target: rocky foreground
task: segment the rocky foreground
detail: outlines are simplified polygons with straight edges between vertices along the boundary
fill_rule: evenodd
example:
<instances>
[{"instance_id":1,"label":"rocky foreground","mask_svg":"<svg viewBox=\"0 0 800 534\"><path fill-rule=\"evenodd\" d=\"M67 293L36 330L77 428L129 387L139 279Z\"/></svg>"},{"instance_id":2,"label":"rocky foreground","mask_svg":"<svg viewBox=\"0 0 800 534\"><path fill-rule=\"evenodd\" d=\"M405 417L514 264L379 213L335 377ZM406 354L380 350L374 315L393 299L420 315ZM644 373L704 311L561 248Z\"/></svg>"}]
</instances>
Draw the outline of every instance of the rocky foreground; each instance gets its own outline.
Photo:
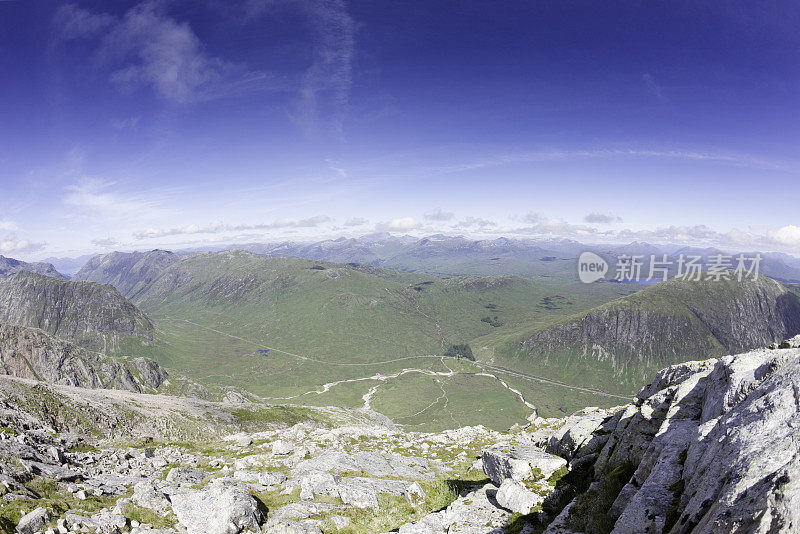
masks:
<instances>
[{"instance_id":1,"label":"rocky foreground","mask_svg":"<svg viewBox=\"0 0 800 534\"><path fill-rule=\"evenodd\" d=\"M780 346L717 359L684 363L662 370L631 404L608 410L588 408L563 419L534 419L526 428L500 433L474 426L440 433L406 433L378 414L342 410L222 403L119 391L87 390L0 377L0 532L184 532L194 534L359 532L440 533L574 533L798 532L800 519L800 337Z\"/></svg>"}]
</instances>

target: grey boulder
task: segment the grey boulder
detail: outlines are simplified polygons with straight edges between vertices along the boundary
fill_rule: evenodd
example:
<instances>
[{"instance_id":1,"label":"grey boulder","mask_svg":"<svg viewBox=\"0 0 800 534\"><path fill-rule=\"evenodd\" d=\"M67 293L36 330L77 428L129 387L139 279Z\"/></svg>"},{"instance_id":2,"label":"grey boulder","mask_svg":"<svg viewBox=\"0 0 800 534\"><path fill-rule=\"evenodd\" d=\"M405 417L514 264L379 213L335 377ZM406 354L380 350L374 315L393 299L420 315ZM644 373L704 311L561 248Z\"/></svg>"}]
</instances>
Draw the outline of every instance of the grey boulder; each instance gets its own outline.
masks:
<instances>
[{"instance_id":1,"label":"grey boulder","mask_svg":"<svg viewBox=\"0 0 800 534\"><path fill-rule=\"evenodd\" d=\"M246 530L257 531L263 518L256 501L250 494L245 484L235 480L225 478L212 481L206 489L189 493L177 494L172 497L172 508L180 524L186 528L188 534L237 534Z\"/></svg>"}]
</instances>

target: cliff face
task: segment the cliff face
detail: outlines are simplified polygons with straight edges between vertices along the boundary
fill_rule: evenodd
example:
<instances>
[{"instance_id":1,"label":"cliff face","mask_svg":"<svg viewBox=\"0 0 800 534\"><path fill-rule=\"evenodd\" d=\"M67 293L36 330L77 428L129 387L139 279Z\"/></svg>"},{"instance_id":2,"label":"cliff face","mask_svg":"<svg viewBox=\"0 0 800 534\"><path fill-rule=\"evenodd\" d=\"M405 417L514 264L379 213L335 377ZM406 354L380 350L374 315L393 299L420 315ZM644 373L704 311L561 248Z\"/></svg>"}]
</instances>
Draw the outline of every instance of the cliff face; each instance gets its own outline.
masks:
<instances>
[{"instance_id":1,"label":"cliff face","mask_svg":"<svg viewBox=\"0 0 800 534\"><path fill-rule=\"evenodd\" d=\"M158 388L167 378L167 373L154 361L144 358L125 360L105 356L85 350L67 341L55 338L38 329L0 323L0 374L32 379L53 383L89 388L119 389L139 392Z\"/></svg>"},{"instance_id":2,"label":"cliff face","mask_svg":"<svg viewBox=\"0 0 800 534\"><path fill-rule=\"evenodd\" d=\"M576 415L564 421L561 429L543 440L549 452L559 454L569 461L572 474L548 502L555 510L567 504L546 532L557 534L580 532L646 533L733 532L796 532L800 523L800 457L797 446L800 417L797 386L800 380L800 336L780 345L786 349L762 350L712 360L688 362L661 370L652 383L641 390L632 404L610 411L605 418L597 412Z\"/></svg>"},{"instance_id":3,"label":"cliff face","mask_svg":"<svg viewBox=\"0 0 800 534\"><path fill-rule=\"evenodd\" d=\"M26 271L61 279L66 279L66 277L57 271L52 264L43 262L29 263L0 255L0 280L7 278L20 271Z\"/></svg>"},{"instance_id":4,"label":"cliff face","mask_svg":"<svg viewBox=\"0 0 800 534\"><path fill-rule=\"evenodd\" d=\"M114 252L106 255L96 256L89 260L74 277L75 280L90 281L112 285L128 298L133 298L153 281L163 270L177 261L179 257L171 252L160 250L154 250L147 252L136 252L130 253Z\"/></svg>"},{"instance_id":5,"label":"cliff face","mask_svg":"<svg viewBox=\"0 0 800 534\"><path fill-rule=\"evenodd\" d=\"M154 328L149 318L110 286L87 282L73 282L22 271L12 276L0 286L0 321L17 325L39 328L53 335L71 340L81 345L104 351L117 344L121 336L137 337L144 342L152 340Z\"/></svg>"},{"instance_id":6,"label":"cliff face","mask_svg":"<svg viewBox=\"0 0 800 534\"><path fill-rule=\"evenodd\" d=\"M773 280L762 277L755 281L697 282L673 279L594 309L581 316L572 318L547 328L521 342L522 348L534 358L545 362L571 357L608 362L619 377L640 381L658 368L685 360L697 354L722 355L753 349L800 333L800 298L791 288Z\"/></svg>"}]
</instances>

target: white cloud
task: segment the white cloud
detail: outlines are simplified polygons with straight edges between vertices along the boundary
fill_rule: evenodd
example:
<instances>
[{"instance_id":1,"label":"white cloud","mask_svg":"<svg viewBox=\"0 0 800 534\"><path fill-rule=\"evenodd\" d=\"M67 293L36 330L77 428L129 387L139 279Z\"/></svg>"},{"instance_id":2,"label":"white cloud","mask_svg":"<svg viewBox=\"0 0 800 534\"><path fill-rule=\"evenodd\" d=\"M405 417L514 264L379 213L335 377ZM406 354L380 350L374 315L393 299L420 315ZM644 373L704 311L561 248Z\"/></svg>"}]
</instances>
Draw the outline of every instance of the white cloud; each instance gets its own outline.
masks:
<instances>
[{"instance_id":1,"label":"white cloud","mask_svg":"<svg viewBox=\"0 0 800 534\"><path fill-rule=\"evenodd\" d=\"M104 249L113 248L119 245L119 244L115 239L111 238L101 238L97 239L92 239L91 244L97 247L104 248Z\"/></svg>"},{"instance_id":2,"label":"white cloud","mask_svg":"<svg viewBox=\"0 0 800 534\"><path fill-rule=\"evenodd\" d=\"M584 217L584 221L588 223L603 224L609 224L622 221L621 217L614 216L613 214L609 214L596 212L591 212Z\"/></svg>"},{"instance_id":3,"label":"white cloud","mask_svg":"<svg viewBox=\"0 0 800 534\"><path fill-rule=\"evenodd\" d=\"M376 224L376 230L381 231L408 231L420 228L420 223L411 217L404 217L400 218L395 218L383 223Z\"/></svg>"},{"instance_id":4,"label":"white cloud","mask_svg":"<svg viewBox=\"0 0 800 534\"><path fill-rule=\"evenodd\" d=\"M292 228L315 227L333 220L330 217L321 215L316 216L304 219L286 218L280 219L269 225L262 226L265 228ZM261 225L250 227L245 225L235 228L238 230L257 229L261 228Z\"/></svg>"},{"instance_id":5,"label":"white cloud","mask_svg":"<svg viewBox=\"0 0 800 534\"><path fill-rule=\"evenodd\" d=\"M122 219L131 218L138 219L144 214L154 215L169 196L162 193L147 195L141 193L137 194L125 194L115 190L116 183L95 178L84 178L73 184L66 187L67 192L62 199L65 204L79 213L91 215L98 215L108 219Z\"/></svg>"},{"instance_id":6,"label":"white cloud","mask_svg":"<svg viewBox=\"0 0 800 534\"><path fill-rule=\"evenodd\" d=\"M749 247L762 251L783 250L795 253L800 252L800 226L790 225L760 234L733 229L726 232L719 231L704 225L674 225L652 229L626 229L601 231L592 226L572 224L562 219L548 219L532 226L517 228L495 228L492 233L499 233L570 238L586 242L612 242L621 243L633 241L643 241L655 244L666 244L706 246L734 249Z\"/></svg>"},{"instance_id":7,"label":"white cloud","mask_svg":"<svg viewBox=\"0 0 800 534\"><path fill-rule=\"evenodd\" d=\"M125 64L111 73L111 81L124 89L144 85L151 86L158 96L176 102L185 102L194 96L198 90L220 80L231 70L231 65L219 58L211 57L205 54L200 40L188 24L179 22L167 16L158 2L146 1L131 8L103 39L99 55L110 64Z\"/></svg>"},{"instance_id":8,"label":"white cloud","mask_svg":"<svg viewBox=\"0 0 800 534\"><path fill-rule=\"evenodd\" d=\"M15 222L4 220L0 220L0 230L13 231L17 230L18 228Z\"/></svg>"},{"instance_id":9,"label":"white cloud","mask_svg":"<svg viewBox=\"0 0 800 534\"><path fill-rule=\"evenodd\" d=\"M325 2L299 2L298 5L308 13L310 23L315 34L314 58L311 66L305 73L301 87L297 112L294 118L308 134L314 133L322 123L327 124L329 128L341 135L343 128L343 123L348 111L351 85L352 60L355 48L355 20L348 14L344 0L329 0Z\"/></svg>"},{"instance_id":10,"label":"white cloud","mask_svg":"<svg viewBox=\"0 0 800 534\"><path fill-rule=\"evenodd\" d=\"M424 215L425 220L440 221L447 221L452 220L455 216L455 214L451 212L446 212L438 208L436 211Z\"/></svg>"},{"instance_id":11,"label":"white cloud","mask_svg":"<svg viewBox=\"0 0 800 534\"><path fill-rule=\"evenodd\" d=\"M151 228L133 233L133 237L138 240L150 239L178 235L207 234L214 234L252 230L263 230L297 228L313 228L332 221L330 217L323 215L319 215L303 219L293 218L284 218L276 220L272 223L256 224L227 225L218 220L204 227L194 224L166 229Z\"/></svg>"},{"instance_id":12,"label":"white cloud","mask_svg":"<svg viewBox=\"0 0 800 534\"><path fill-rule=\"evenodd\" d=\"M663 92L662 88L656 81L652 74L646 73L642 75L642 79L648 92L649 92L659 100L663 102L667 100Z\"/></svg>"},{"instance_id":13,"label":"white cloud","mask_svg":"<svg viewBox=\"0 0 800 534\"><path fill-rule=\"evenodd\" d=\"M768 232L767 237L775 243L796 247L800 247L800 227L795 225L788 225L782 227L777 230Z\"/></svg>"},{"instance_id":14,"label":"white cloud","mask_svg":"<svg viewBox=\"0 0 800 534\"><path fill-rule=\"evenodd\" d=\"M115 19L113 16L105 14L96 14L72 4L67 4L61 6L56 12L53 21L56 30L56 34L62 39L66 40L91 37L96 35L105 30L114 23Z\"/></svg>"},{"instance_id":15,"label":"white cloud","mask_svg":"<svg viewBox=\"0 0 800 534\"><path fill-rule=\"evenodd\" d=\"M687 150L660 150L633 148L629 149L615 149L545 150L496 154L466 162L440 166L427 169L423 171L433 174L444 174L464 172L473 170L521 164L564 160L569 161L585 159L602 159L635 158L697 161L743 167L765 169L781 169L786 167L787 163L763 160L747 154L703 152Z\"/></svg>"},{"instance_id":16,"label":"white cloud","mask_svg":"<svg viewBox=\"0 0 800 534\"><path fill-rule=\"evenodd\" d=\"M117 130L136 130L141 117L137 116L123 119L118 119L112 120L112 127Z\"/></svg>"},{"instance_id":17,"label":"white cloud","mask_svg":"<svg viewBox=\"0 0 800 534\"><path fill-rule=\"evenodd\" d=\"M349 219L344 222L344 226L354 227L355 226L362 226L370 222L366 219L358 217L354 217Z\"/></svg>"},{"instance_id":18,"label":"white cloud","mask_svg":"<svg viewBox=\"0 0 800 534\"><path fill-rule=\"evenodd\" d=\"M335 162L329 159L326 159L326 163L328 164L328 168L335 173L341 177L345 179L348 175L347 170L340 166Z\"/></svg>"},{"instance_id":19,"label":"white cloud","mask_svg":"<svg viewBox=\"0 0 800 534\"><path fill-rule=\"evenodd\" d=\"M464 220L459 221L453 228L476 228L483 229L497 226L497 224L493 221L481 218L471 216L467 216Z\"/></svg>"},{"instance_id":20,"label":"white cloud","mask_svg":"<svg viewBox=\"0 0 800 534\"><path fill-rule=\"evenodd\" d=\"M0 242L0 253L11 253L24 254L38 251L44 248L45 243L36 243L25 240L18 240L16 235L12 233L8 233Z\"/></svg>"},{"instance_id":21,"label":"white cloud","mask_svg":"<svg viewBox=\"0 0 800 534\"><path fill-rule=\"evenodd\" d=\"M531 224L537 224L547 219L544 216L538 213L534 212L530 212L522 216L517 215L511 216L511 220L523 222Z\"/></svg>"}]
</instances>

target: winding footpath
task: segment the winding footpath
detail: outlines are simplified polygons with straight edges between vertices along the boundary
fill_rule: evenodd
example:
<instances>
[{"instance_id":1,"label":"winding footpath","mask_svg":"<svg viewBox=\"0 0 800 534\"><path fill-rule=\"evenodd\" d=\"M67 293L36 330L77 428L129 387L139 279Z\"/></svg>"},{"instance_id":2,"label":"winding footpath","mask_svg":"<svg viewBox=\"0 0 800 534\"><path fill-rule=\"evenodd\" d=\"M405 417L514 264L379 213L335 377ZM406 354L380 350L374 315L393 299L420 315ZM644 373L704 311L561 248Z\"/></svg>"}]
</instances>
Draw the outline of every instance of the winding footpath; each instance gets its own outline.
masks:
<instances>
[{"instance_id":1,"label":"winding footpath","mask_svg":"<svg viewBox=\"0 0 800 534\"><path fill-rule=\"evenodd\" d=\"M254 346L283 354L302 360L327 365L357 367L381 365L416 359L439 359L448 372L416 368L406 368L396 373L385 375L379 373L369 376L340 380L323 384L320 388L307 391L296 395L283 397L263 397L267 400L294 400L310 394L321 395L342 384L369 381L383 382L411 373L417 373L437 377L452 377L458 375L484 376L494 379L504 388L514 395L529 409L535 409L535 406L527 401L519 390L511 386L496 374L504 374L518 378L573 390L623 400L630 403L631 397L614 394L591 388L577 386L542 377L531 375L481 362L440 355L416 355L374 362L333 362L321 360L275 348L237 336L185 319L165 319L184 322L209 331L250 344ZM446 360L455 360L469 363L477 368L479 372L454 371L446 364ZM372 399L381 384L377 384L362 397L365 409L370 409ZM441 383L443 395L414 416L418 415L432 407L444 398L447 403L447 396Z\"/></svg>"}]
</instances>

